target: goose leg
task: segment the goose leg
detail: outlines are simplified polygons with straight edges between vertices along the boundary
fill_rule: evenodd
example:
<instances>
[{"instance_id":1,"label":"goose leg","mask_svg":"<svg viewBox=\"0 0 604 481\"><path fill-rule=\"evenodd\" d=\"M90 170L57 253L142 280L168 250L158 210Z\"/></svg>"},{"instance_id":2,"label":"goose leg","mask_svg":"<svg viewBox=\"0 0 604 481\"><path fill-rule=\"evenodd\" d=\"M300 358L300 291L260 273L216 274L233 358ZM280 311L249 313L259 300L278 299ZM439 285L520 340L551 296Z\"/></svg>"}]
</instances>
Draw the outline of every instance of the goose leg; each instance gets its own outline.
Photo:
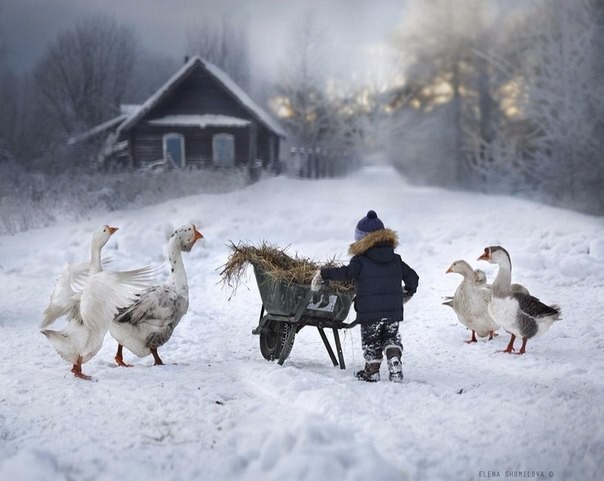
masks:
<instances>
[{"instance_id":1,"label":"goose leg","mask_svg":"<svg viewBox=\"0 0 604 481\"><path fill-rule=\"evenodd\" d=\"M470 340L465 341L465 343L473 343L478 342L476 337L475 332L476 331L472 330L472 336Z\"/></svg>"},{"instance_id":2,"label":"goose leg","mask_svg":"<svg viewBox=\"0 0 604 481\"><path fill-rule=\"evenodd\" d=\"M115 358L114 358L118 366L127 367L133 367L133 365L125 363L123 360L123 355L122 353L123 347L122 345L118 343L117 353L116 354Z\"/></svg>"},{"instance_id":3,"label":"goose leg","mask_svg":"<svg viewBox=\"0 0 604 481\"><path fill-rule=\"evenodd\" d=\"M511 334L511 337L508 345L506 349L498 352L512 353L514 351L514 347L513 347L516 336L513 334Z\"/></svg>"},{"instance_id":4,"label":"goose leg","mask_svg":"<svg viewBox=\"0 0 604 481\"><path fill-rule=\"evenodd\" d=\"M77 359L77 361L75 365L74 363L71 372L74 373L74 376L84 380L90 380L93 378L90 376L86 375L82 373L82 368L81 366L82 362L82 358L80 355Z\"/></svg>"},{"instance_id":5,"label":"goose leg","mask_svg":"<svg viewBox=\"0 0 604 481\"><path fill-rule=\"evenodd\" d=\"M521 355L525 353L526 351L527 338L523 336L522 341L522 345L518 353L514 353L520 355Z\"/></svg>"},{"instance_id":6,"label":"goose leg","mask_svg":"<svg viewBox=\"0 0 604 481\"><path fill-rule=\"evenodd\" d=\"M162 361L157 352L157 349L155 348L150 348L150 350L155 360L154 365L164 365L163 361Z\"/></svg>"}]
</instances>

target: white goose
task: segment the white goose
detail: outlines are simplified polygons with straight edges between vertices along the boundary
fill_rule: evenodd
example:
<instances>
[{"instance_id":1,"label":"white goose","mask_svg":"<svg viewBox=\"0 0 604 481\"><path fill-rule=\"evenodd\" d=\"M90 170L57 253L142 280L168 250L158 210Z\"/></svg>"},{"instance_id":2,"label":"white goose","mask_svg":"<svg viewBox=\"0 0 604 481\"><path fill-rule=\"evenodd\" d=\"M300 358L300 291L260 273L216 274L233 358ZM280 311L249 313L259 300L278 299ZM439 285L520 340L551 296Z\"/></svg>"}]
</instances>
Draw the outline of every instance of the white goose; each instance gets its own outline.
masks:
<instances>
[{"instance_id":1,"label":"white goose","mask_svg":"<svg viewBox=\"0 0 604 481\"><path fill-rule=\"evenodd\" d=\"M126 308L121 309L111 324L110 331L113 338L118 342L118 346L115 360L119 366L130 367L123 359L123 345L140 358L152 354L154 358L154 365L164 365L156 350L168 341L177 325L188 309L189 300L187 276L182 259L181 251L189 252L197 240L204 237L192 223L181 227L174 231L168 243L168 254L171 267L171 272L166 282L162 285L152 287L143 292L133 304Z\"/></svg>"},{"instance_id":2,"label":"white goose","mask_svg":"<svg viewBox=\"0 0 604 481\"><path fill-rule=\"evenodd\" d=\"M488 307L489 311L495 322L512 335L507 347L503 352L512 353L514 349L514 342L516 337L522 337L522 345L518 354L525 354L527 340L538 337L546 332L556 320L560 319L561 311L558 305L548 306L535 297L528 294L512 291L511 276L512 267L510 255L502 246L490 246L485 248L484 253L478 258L500 266L492 288L493 295Z\"/></svg>"},{"instance_id":3,"label":"white goose","mask_svg":"<svg viewBox=\"0 0 604 481\"><path fill-rule=\"evenodd\" d=\"M491 286L487 284L487 280L486 273L479 269L474 269L474 281L476 285L483 287L490 288ZM449 307L453 309L453 296L445 296L442 304Z\"/></svg>"},{"instance_id":4,"label":"white goose","mask_svg":"<svg viewBox=\"0 0 604 481\"><path fill-rule=\"evenodd\" d=\"M57 279L48 305L43 314L43 319L40 326L42 328L47 327L60 317L66 316L70 319L80 319L80 299L81 291L74 290L74 286L81 285L89 274L92 265L94 271L98 272L102 270L101 251L111 237L118 229L117 227L112 227L104 225L93 233L91 244L91 254L90 261L67 265Z\"/></svg>"},{"instance_id":5,"label":"white goose","mask_svg":"<svg viewBox=\"0 0 604 481\"><path fill-rule=\"evenodd\" d=\"M486 276L481 270L474 271L470 265L464 260L454 261L446 272L459 274L463 276L463 280L457 288L454 294L451 306L454 310L460 322L473 332L471 339L464 342L469 343L477 342L476 335L483 337L489 336L489 340L493 339L494 333L499 327L493 320L488 310L488 304L491 298L491 293L490 289L486 288Z\"/></svg>"},{"instance_id":6,"label":"white goose","mask_svg":"<svg viewBox=\"0 0 604 481\"><path fill-rule=\"evenodd\" d=\"M103 339L118 308L129 304L135 296L150 284L154 276L154 269L149 267L128 271L103 271L100 256L101 249L117 229L106 226L93 235L91 260L87 275L82 272L80 267L67 273L63 272L57 281L49 305L45 311L41 327L46 327L63 314L68 317L68 324L60 331L45 329L41 331L47 338L61 357L72 364L71 370L76 377L87 380L92 378L82 373L82 364L88 362L101 349Z\"/></svg>"}]
</instances>

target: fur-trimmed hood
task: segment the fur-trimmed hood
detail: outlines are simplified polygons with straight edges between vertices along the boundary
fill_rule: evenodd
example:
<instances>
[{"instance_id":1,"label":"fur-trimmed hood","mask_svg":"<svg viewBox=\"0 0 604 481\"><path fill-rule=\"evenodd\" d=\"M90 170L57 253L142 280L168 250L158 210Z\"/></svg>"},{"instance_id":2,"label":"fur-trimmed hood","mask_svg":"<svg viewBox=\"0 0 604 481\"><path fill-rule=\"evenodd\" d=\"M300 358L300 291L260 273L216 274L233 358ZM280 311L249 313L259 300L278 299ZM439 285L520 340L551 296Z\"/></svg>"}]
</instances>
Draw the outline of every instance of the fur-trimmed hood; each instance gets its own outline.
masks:
<instances>
[{"instance_id":1,"label":"fur-trimmed hood","mask_svg":"<svg viewBox=\"0 0 604 481\"><path fill-rule=\"evenodd\" d=\"M395 249L398 245L398 237L395 231L386 228L375 231L368 234L360 240L350 245L349 250L349 254L353 256L363 254L372 248L378 245L383 244L391 245Z\"/></svg>"}]
</instances>

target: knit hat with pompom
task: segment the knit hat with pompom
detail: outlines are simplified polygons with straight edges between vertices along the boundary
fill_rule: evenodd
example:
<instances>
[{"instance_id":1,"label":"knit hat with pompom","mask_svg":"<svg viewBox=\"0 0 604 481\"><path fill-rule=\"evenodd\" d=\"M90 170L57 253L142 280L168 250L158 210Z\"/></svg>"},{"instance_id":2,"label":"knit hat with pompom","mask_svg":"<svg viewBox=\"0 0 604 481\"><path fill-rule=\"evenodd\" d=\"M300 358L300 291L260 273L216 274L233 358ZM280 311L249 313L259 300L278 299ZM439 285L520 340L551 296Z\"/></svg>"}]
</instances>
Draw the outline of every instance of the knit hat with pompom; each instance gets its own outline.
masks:
<instances>
[{"instance_id":1,"label":"knit hat with pompom","mask_svg":"<svg viewBox=\"0 0 604 481\"><path fill-rule=\"evenodd\" d=\"M354 237L355 241L359 241L368 234L375 231L379 230L384 229L384 225L377 215L375 211L370 210L365 217L359 220L356 227Z\"/></svg>"}]
</instances>

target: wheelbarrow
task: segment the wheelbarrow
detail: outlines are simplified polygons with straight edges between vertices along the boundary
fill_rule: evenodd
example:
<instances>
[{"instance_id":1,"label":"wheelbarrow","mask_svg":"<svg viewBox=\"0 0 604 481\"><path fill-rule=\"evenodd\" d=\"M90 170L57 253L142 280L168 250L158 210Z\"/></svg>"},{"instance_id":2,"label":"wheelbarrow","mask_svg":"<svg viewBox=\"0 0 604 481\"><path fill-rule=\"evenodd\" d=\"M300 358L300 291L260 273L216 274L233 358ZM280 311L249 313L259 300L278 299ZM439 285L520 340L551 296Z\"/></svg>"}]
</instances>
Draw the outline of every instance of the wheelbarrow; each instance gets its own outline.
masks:
<instances>
[{"instance_id":1,"label":"wheelbarrow","mask_svg":"<svg viewBox=\"0 0 604 481\"><path fill-rule=\"evenodd\" d=\"M260 350L263 357L271 361L278 360L278 364L282 365L291 352L296 334L305 326L312 326L316 327L334 366L338 366L342 369L346 368L339 335L339 329L348 329L356 325L356 321L349 323L344 322L352 305L352 294L343 290L337 290L330 286L325 286L320 294L320 299L315 299L309 285L303 285L277 278L260 268L254 265L254 272L262 301L258 326L252 330L252 334L259 335ZM337 359L325 332L325 329L332 329L337 355Z\"/></svg>"}]
</instances>

